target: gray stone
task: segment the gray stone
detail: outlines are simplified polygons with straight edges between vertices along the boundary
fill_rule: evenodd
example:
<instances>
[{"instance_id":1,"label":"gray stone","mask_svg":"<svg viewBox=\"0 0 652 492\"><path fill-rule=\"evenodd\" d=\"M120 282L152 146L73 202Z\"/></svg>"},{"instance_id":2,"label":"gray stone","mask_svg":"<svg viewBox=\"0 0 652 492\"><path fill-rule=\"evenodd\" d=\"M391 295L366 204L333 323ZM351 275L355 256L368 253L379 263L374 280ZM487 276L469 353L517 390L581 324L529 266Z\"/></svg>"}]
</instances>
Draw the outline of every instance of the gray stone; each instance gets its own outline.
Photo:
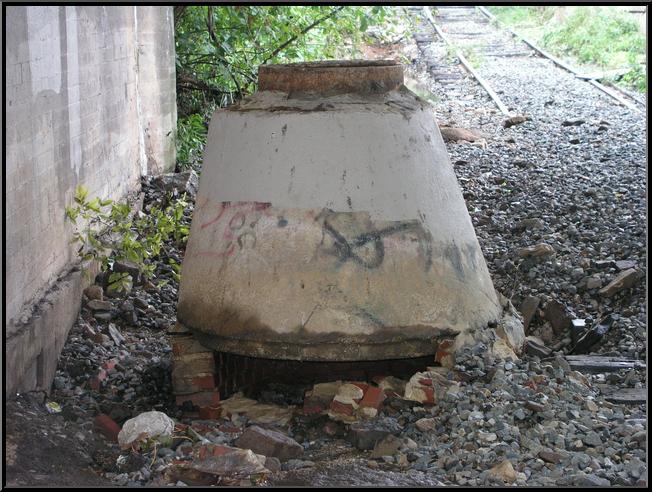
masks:
<instances>
[{"instance_id":1,"label":"gray stone","mask_svg":"<svg viewBox=\"0 0 652 492\"><path fill-rule=\"evenodd\" d=\"M99 285L94 284L84 289L84 293L88 298L90 300L103 300L103 288Z\"/></svg>"},{"instance_id":2,"label":"gray stone","mask_svg":"<svg viewBox=\"0 0 652 492\"><path fill-rule=\"evenodd\" d=\"M177 173L169 173L156 176L152 181L152 185L153 185L167 192L178 192L179 194L186 193L193 198L195 197L198 189L198 175L194 170Z\"/></svg>"},{"instance_id":3,"label":"gray stone","mask_svg":"<svg viewBox=\"0 0 652 492\"><path fill-rule=\"evenodd\" d=\"M564 305L556 300L548 302L544 310L544 318L549 321L555 334L560 335L566 334L570 328L572 319L569 315Z\"/></svg>"},{"instance_id":4,"label":"gray stone","mask_svg":"<svg viewBox=\"0 0 652 492\"><path fill-rule=\"evenodd\" d=\"M367 423L357 423L351 425L349 429L348 439L355 448L362 450L373 450L376 443L392 433L389 429L381 427L376 427Z\"/></svg>"},{"instance_id":5,"label":"gray stone","mask_svg":"<svg viewBox=\"0 0 652 492\"><path fill-rule=\"evenodd\" d=\"M296 470L306 468L310 468L315 466L315 463L313 461L305 460L293 459L289 459L283 466L284 469L289 470Z\"/></svg>"},{"instance_id":6,"label":"gray stone","mask_svg":"<svg viewBox=\"0 0 652 492\"><path fill-rule=\"evenodd\" d=\"M240 448L246 449L250 449L256 453L266 456L275 457L281 461L285 461L302 456L304 452L303 447L293 439L279 432L262 428L258 426L252 426L247 428L241 436L235 441L235 445Z\"/></svg>"},{"instance_id":7,"label":"gray stone","mask_svg":"<svg viewBox=\"0 0 652 492\"><path fill-rule=\"evenodd\" d=\"M608 479L601 478L594 474L579 473L575 476L574 481L574 485L585 487L608 487L612 485Z\"/></svg>"},{"instance_id":8,"label":"gray stone","mask_svg":"<svg viewBox=\"0 0 652 492\"><path fill-rule=\"evenodd\" d=\"M634 268L623 271L606 286L597 293L605 297L610 297L623 290L632 287L641 278L641 272L637 269Z\"/></svg>"},{"instance_id":9,"label":"gray stone","mask_svg":"<svg viewBox=\"0 0 652 492\"><path fill-rule=\"evenodd\" d=\"M279 459L275 457L271 457L267 456L265 460L265 467L271 471L272 472L276 472L281 470L281 463Z\"/></svg>"},{"instance_id":10,"label":"gray stone","mask_svg":"<svg viewBox=\"0 0 652 492\"><path fill-rule=\"evenodd\" d=\"M538 307L540 303L540 298L537 296L527 296L523 301L520 307L520 311L523 317L523 325L525 330L527 330L531 321L536 313Z\"/></svg>"},{"instance_id":11,"label":"gray stone","mask_svg":"<svg viewBox=\"0 0 652 492\"><path fill-rule=\"evenodd\" d=\"M93 317L99 321L109 322L112 318L113 320L113 314L110 312L95 312L94 314L93 312Z\"/></svg>"},{"instance_id":12,"label":"gray stone","mask_svg":"<svg viewBox=\"0 0 652 492\"><path fill-rule=\"evenodd\" d=\"M601 446L602 444L602 440L597 432L593 431L588 432L583 438L582 436L582 440L586 445L593 446Z\"/></svg>"},{"instance_id":13,"label":"gray stone","mask_svg":"<svg viewBox=\"0 0 652 492\"><path fill-rule=\"evenodd\" d=\"M388 435L376 443L372 453L372 457L377 458L390 455L395 455L401 447L403 443L402 439L400 439L392 435Z\"/></svg>"}]
</instances>

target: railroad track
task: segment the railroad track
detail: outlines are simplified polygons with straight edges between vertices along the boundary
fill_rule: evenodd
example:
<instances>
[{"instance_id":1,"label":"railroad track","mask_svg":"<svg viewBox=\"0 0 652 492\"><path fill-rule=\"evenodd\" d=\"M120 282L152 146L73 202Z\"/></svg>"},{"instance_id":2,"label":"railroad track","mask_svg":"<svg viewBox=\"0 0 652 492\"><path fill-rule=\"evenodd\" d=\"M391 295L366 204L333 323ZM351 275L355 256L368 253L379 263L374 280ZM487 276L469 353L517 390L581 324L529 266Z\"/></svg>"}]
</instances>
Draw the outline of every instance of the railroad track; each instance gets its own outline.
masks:
<instances>
[{"instance_id":1,"label":"railroad track","mask_svg":"<svg viewBox=\"0 0 652 492\"><path fill-rule=\"evenodd\" d=\"M428 6L410 8L415 14L419 11L427 20L435 32L430 35L422 32L416 36L417 43L433 43L437 37L445 42L445 47L439 47L438 59L442 62L431 63L428 68L436 81L445 84L455 83L463 76L447 63L451 54L455 55L466 69L482 86L503 114L512 115L507 105L496 92L496 87L483 77L478 67L482 63L498 58L511 59L515 65L521 59L526 58L541 57L551 61L560 68L566 70L629 109L641 113L645 112L645 101L636 95L613 86L605 85L595 78L585 75L564 61L543 50L530 40L506 27L496 27L497 22L492 14L484 7L467 6L439 6L434 13Z\"/></svg>"}]
</instances>

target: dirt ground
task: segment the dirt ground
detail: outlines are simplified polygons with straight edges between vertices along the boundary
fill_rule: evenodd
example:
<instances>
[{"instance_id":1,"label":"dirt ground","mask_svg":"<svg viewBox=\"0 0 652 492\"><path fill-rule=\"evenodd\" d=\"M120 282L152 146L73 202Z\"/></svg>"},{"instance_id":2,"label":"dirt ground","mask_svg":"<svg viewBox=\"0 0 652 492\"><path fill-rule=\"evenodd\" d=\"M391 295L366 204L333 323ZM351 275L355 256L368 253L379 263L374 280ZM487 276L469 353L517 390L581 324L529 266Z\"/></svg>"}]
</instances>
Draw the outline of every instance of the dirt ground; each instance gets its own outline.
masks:
<instances>
[{"instance_id":1,"label":"dirt ground","mask_svg":"<svg viewBox=\"0 0 652 492\"><path fill-rule=\"evenodd\" d=\"M111 482L101 477L94 469L93 455L99 460L102 453L106 453L107 445L102 438L72 422L66 420L62 414L50 414L36 404L37 397L22 397L6 403L5 417L5 476L3 482L5 486L14 487L29 486L110 486Z\"/></svg>"}]
</instances>

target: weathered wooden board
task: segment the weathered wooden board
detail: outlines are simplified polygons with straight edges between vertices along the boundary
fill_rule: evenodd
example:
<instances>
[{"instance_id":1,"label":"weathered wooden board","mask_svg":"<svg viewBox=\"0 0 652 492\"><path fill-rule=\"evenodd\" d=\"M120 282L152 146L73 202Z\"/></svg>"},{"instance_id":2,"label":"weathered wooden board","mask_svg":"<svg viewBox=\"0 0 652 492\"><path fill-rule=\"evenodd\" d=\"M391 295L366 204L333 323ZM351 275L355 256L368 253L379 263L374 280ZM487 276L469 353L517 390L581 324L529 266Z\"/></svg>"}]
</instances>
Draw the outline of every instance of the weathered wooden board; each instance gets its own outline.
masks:
<instances>
[{"instance_id":1,"label":"weathered wooden board","mask_svg":"<svg viewBox=\"0 0 652 492\"><path fill-rule=\"evenodd\" d=\"M641 360L626 359L617 357L582 355L567 355L565 357L572 369L581 372L595 373L610 372L616 372L622 369L646 369L646 362Z\"/></svg>"},{"instance_id":2,"label":"weathered wooden board","mask_svg":"<svg viewBox=\"0 0 652 492\"><path fill-rule=\"evenodd\" d=\"M605 399L613 403L626 404L644 404L647 400L647 388L621 388L617 386L606 384L597 385Z\"/></svg>"}]
</instances>

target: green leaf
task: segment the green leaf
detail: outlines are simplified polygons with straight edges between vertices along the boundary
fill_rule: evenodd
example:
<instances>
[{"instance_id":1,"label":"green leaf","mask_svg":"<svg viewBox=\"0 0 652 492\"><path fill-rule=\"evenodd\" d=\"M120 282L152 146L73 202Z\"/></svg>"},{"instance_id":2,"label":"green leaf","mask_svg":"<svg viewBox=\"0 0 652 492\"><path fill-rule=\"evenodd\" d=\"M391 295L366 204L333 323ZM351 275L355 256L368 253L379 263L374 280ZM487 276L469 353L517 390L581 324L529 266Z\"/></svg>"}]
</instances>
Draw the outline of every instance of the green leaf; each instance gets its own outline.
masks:
<instances>
[{"instance_id":1,"label":"green leaf","mask_svg":"<svg viewBox=\"0 0 652 492\"><path fill-rule=\"evenodd\" d=\"M88 195L88 189L86 188L82 185L78 185L76 188L75 192L75 196L74 198L77 203L82 204L84 203L86 198Z\"/></svg>"},{"instance_id":2,"label":"green leaf","mask_svg":"<svg viewBox=\"0 0 652 492\"><path fill-rule=\"evenodd\" d=\"M77 207L70 207L66 206L65 208L67 217L71 220L71 221L76 222L77 218L79 215L79 208Z\"/></svg>"},{"instance_id":3,"label":"green leaf","mask_svg":"<svg viewBox=\"0 0 652 492\"><path fill-rule=\"evenodd\" d=\"M92 200L86 204L86 207L91 210L99 213L101 211L100 206L100 201L97 197Z\"/></svg>"}]
</instances>

